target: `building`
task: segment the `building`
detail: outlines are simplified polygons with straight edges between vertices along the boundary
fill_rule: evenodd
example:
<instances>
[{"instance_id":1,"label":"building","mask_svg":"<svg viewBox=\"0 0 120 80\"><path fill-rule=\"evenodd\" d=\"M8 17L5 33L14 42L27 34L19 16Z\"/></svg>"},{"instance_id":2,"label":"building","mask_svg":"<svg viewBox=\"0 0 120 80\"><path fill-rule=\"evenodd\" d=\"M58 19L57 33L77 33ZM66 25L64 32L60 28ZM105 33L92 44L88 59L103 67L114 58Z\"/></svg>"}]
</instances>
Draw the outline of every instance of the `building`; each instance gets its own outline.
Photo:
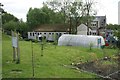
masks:
<instances>
[{"instance_id":1,"label":"building","mask_svg":"<svg viewBox=\"0 0 120 80\"><path fill-rule=\"evenodd\" d=\"M41 40L43 36L46 40L50 41L54 41L55 40L55 36L56 34L58 39L62 34L68 34L69 32L69 26L62 24L53 24L55 25L49 24L44 24L46 25L42 25L34 29L33 31L29 32L28 33L28 39L32 39L36 40L41 41Z\"/></svg>"},{"instance_id":2,"label":"building","mask_svg":"<svg viewBox=\"0 0 120 80\"><path fill-rule=\"evenodd\" d=\"M118 3L118 25L120 25L120 0Z\"/></svg>"},{"instance_id":3,"label":"building","mask_svg":"<svg viewBox=\"0 0 120 80\"><path fill-rule=\"evenodd\" d=\"M92 30L90 33L92 34L101 35L99 34L105 32L106 22L106 16L95 16L95 19L91 22L91 26L90 26Z\"/></svg>"},{"instance_id":4,"label":"building","mask_svg":"<svg viewBox=\"0 0 120 80\"><path fill-rule=\"evenodd\" d=\"M79 25L77 28L77 34L83 35L87 35L87 31L89 34L90 35L99 35L103 33L105 33L106 21L106 16L95 16L95 19L91 22L91 26L89 28L89 33L87 30L87 26L83 24Z\"/></svg>"},{"instance_id":5,"label":"building","mask_svg":"<svg viewBox=\"0 0 120 80\"><path fill-rule=\"evenodd\" d=\"M33 31L29 32L28 33L28 39L35 39L40 41L41 39L41 37L43 37L50 41L54 41L54 35L57 35L58 39L62 34L69 34L70 30L70 26L69 25L59 24L53 24L55 25L51 24L44 24L46 25L41 25L34 29ZM98 31L99 33L104 32L105 32L106 20L106 16L95 16L95 19L91 22L91 26L89 28L89 35L98 35ZM82 24L78 26L77 29L77 34L82 35L87 35L87 31L88 33L87 29L88 27L86 25Z\"/></svg>"},{"instance_id":6,"label":"building","mask_svg":"<svg viewBox=\"0 0 120 80\"><path fill-rule=\"evenodd\" d=\"M82 24L78 26L77 29L77 34L80 35L87 35L87 26L84 24ZM88 30L91 31L91 29Z\"/></svg>"}]
</instances>

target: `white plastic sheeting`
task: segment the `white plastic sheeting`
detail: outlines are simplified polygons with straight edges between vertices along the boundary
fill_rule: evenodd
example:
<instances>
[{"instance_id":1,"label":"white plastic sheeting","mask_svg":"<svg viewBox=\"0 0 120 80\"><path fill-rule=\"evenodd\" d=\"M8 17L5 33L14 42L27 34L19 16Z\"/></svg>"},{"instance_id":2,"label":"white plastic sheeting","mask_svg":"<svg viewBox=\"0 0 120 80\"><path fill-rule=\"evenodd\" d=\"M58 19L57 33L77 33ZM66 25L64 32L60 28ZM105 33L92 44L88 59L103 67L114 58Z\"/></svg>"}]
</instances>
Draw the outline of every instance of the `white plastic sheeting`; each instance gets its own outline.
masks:
<instances>
[{"instance_id":1,"label":"white plastic sheeting","mask_svg":"<svg viewBox=\"0 0 120 80\"><path fill-rule=\"evenodd\" d=\"M105 42L103 37L101 36L96 36L88 35L90 36L86 35L71 35L67 34L69 35L63 35L59 38L58 43L59 46L80 46L89 47L90 45L95 48L100 48L100 47L105 45Z\"/></svg>"}]
</instances>

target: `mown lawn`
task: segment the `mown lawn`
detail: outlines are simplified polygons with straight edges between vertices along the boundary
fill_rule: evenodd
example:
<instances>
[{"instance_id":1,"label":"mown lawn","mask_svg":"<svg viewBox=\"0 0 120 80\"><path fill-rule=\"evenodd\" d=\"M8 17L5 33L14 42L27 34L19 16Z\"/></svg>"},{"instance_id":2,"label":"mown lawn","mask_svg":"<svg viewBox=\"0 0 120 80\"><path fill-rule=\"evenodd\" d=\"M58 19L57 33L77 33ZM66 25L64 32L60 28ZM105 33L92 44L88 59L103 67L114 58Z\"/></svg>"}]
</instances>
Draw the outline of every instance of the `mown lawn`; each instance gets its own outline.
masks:
<instances>
[{"instance_id":1,"label":"mown lawn","mask_svg":"<svg viewBox=\"0 0 120 80\"><path fill-rule=\"evenodd\" d=\"M116 54L116 50L112 49L104 49L104 51L100 49L92 49L90 52L89 48L78 47L66 46L57 46L55 49L55 47L52 43L48 43L45 45L44 52L44 56L41 56L41 48L40 43L33 43L34 62L35 66L35 78L96 78L97 76L91 73L84 72L68 67L63 66L63 65L72 66L71 63L73 63L84 62L98 59L103 57L104 56L111 56L114 54ZM32 78L32 65L31 60L32 62L32 57L31 42L29 41L21 41L19 42L20 46L20 64L15 64L15 62L12 62L12 46L11 37L3 34L2 43L2 77L5 78ZM13 72L11 71L15 69L22 70L22 71L18 73L17 72Z\"/></svg>"}]
</instances>

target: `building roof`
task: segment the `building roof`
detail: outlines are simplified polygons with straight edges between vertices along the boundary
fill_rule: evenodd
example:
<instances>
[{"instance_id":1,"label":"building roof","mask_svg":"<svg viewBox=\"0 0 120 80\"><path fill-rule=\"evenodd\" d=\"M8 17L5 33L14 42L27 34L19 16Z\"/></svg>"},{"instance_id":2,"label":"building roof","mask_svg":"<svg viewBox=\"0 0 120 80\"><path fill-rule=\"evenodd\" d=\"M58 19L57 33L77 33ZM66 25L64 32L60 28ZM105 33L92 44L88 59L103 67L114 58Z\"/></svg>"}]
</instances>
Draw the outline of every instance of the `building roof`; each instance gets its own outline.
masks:
<instances>
[{"instance_id":1,"label":"building roof","mask_svg":"<svg viewBox=\"0 0 120 80\"><path fill-rule=\"evenodd\" d=\"M68 32L69 30L69 25L64 24L66 25L62 24L43 24L45 25L41 25L34 29L34 31L39 32Z\"/></svg>"}]
</instances>

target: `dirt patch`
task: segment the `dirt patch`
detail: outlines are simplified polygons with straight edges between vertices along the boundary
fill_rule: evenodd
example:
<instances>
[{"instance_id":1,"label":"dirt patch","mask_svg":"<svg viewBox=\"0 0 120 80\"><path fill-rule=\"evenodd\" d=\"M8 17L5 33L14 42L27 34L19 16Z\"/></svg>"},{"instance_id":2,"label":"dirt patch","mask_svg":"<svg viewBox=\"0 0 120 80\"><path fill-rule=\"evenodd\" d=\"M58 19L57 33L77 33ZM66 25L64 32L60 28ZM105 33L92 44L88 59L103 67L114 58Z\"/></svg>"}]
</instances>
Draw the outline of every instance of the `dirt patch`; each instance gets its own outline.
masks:
<instances>
[{"instance_id":1,"label":"dirt patch","mask_svg":"<svg viewBox=\"0 0 120 80\"><path fill-rule=\"evenodd\" d=\"M120 76L120 72L119 57L117 56L114 58L108 57L104 57L104 58L99 60L88 62L80 64L75 65L80 69L82 69L82 70L91 72L101 76L105 78L108 78L118 80L120 79L119 76Z\"/></svg>"}]
</instances>

